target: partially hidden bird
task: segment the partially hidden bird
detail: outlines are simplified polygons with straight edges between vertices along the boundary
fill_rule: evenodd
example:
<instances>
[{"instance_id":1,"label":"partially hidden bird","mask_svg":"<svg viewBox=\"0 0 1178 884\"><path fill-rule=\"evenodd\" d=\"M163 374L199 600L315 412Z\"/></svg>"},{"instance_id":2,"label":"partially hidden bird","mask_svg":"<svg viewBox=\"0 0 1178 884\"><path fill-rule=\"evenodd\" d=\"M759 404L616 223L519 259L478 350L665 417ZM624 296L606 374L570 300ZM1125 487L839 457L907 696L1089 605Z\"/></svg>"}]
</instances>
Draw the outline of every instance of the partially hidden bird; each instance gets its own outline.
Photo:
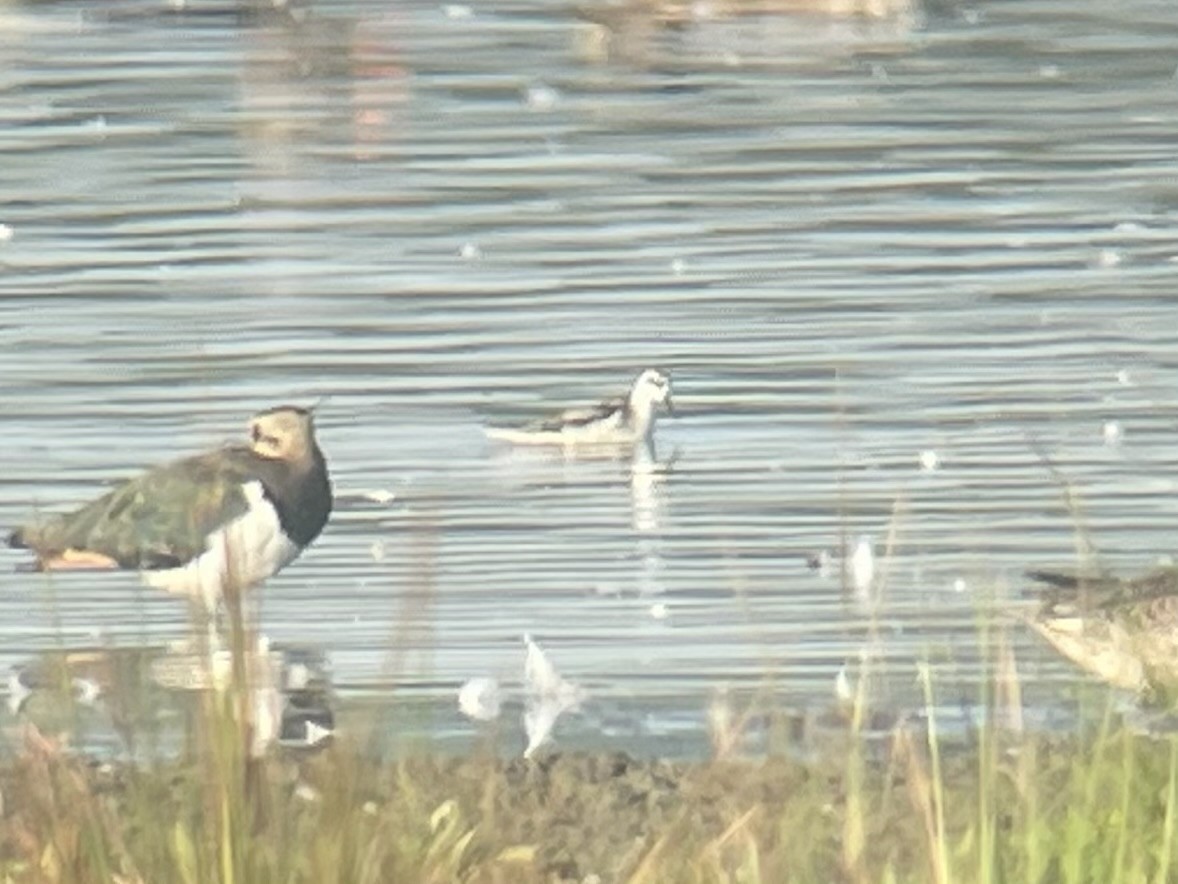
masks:
<instances>
[{"instance_id":1,"label":"partially hidden bird","mask_svg":"<svg viewBox=\"0 0 1178 884\"><path fill-rule=\"evenodd\" d=\"M1123 578L1103 573L1094 574L1072 573L1039 569L1028 571L1027 576L1041 586L1042 607L1027 620L1031 626L1063 655L1092 674L1114 686L1135 692L1145 705L1178 708L1178 568L1169 565L1134 577Z\"/></svg>"}]
</instances>

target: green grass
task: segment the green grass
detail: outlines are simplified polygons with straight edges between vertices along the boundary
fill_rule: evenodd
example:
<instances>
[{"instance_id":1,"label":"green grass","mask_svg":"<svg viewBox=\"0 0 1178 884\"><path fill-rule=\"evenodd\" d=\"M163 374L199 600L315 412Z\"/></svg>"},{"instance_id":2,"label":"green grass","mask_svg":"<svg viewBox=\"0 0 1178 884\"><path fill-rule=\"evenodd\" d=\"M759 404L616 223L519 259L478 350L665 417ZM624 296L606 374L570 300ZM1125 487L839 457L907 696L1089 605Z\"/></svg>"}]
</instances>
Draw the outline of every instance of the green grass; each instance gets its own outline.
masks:
<instances>
[{"instance_id":1,"label":"green grass","mask_svg":"<svg viewBox=\"0 0 1178 884\"><path fill-rule=\"evenodd\" d=\"M1178 881L1174 833L1178 808L1178 737L1135 736L1106 715L1100 726L1066 737L1023 733L1014 658L1002 643L982 697L991 724L963 740L945 740L938 729L935 673L927 663L919 669L925 708L924 724L897 727L885 752L868 754L860 730L866 711L867 659L846 721L847 739L828 742L824 755L803 763L783 753L757 759L639 760L606 752L505 760L479 750L463 758L424 753L387 760L368 753L362 727L315 756L276 753L252 759L245 647L252 647L236 598L228 599L235 687L201 696L184 753L144 763L103 765L76 755L29 724L0 767L0 882L77 882L81 884L366 884L370 882L669 882L794 882L1028 884Z\"/></svg>"},{"instance_id":2,"label":"green grass","mask_svg":"<svg viewBox=\"0 0 1178 884\"><path fill-rule=\"evenodd\" d=\"M641 761L608 754L551 756L537 761L421 756L380 763L345 741L312 758L249 760L230 694L207 699L198 747L186 759L109 767L72 755L31 728L0 774L5 813L0 831L0 881L127 882L467 882L579 880L665 882L1165 882L1178 878L1173 836L1178 802L1178 739L1139 737L1109 724L1085 736L1014 736L998 729L978 734L970 747L941 745L933 716L924 730L898 730L885 757L868 759L857 748L806 764L782 758L685 762ZM929 710L935 707L932 680L925 674Z\"/></svg>"}]
</instances>

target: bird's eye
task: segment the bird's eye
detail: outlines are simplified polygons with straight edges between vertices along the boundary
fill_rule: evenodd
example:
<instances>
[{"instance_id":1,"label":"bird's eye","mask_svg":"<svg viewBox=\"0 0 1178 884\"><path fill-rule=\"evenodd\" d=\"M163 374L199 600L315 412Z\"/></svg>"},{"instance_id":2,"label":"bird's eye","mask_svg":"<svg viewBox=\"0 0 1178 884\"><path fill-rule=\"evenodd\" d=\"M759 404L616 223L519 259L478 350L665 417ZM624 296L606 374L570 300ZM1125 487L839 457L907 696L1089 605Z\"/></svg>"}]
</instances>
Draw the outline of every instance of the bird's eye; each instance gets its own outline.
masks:
<instances>
[{"instance_id":1,"label":"bird's eye","mask_svg":"<svg viewBox=\"0 0 1178 884\"><path fill-rule=\"evenodd\" d=\"M254 425L251 429L250 438L255 449L263 448L273 450L278 450L281 446L281 441L279 437L265 433L259 425Z\"/></svg>"}]
</instances>

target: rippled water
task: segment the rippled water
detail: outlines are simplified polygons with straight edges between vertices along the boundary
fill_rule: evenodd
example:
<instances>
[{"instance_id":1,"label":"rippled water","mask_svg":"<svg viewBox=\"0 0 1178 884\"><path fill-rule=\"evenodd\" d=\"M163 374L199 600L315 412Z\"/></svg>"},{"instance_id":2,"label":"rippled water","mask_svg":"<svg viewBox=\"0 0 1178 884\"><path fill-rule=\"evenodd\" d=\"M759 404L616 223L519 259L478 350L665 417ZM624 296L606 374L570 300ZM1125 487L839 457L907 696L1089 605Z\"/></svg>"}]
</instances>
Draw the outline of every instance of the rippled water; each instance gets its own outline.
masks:
<instances>
[{"instance_id":1,"label":"rippled water","mask_svg":"<svg viewBox=\"0 0 1178 884\"><path fill-rule=\"evenodd\" d=\"M328 396L318 421L340 500L320 541L265 589L264 628L278 639L323 644L345 696L437 700L434 733L468 733L452 709L454 687L473 674L518 680L527 630L594 699L569 730L642 741L700 732L710 693L722 684L744 696L766 685L785 704L828 703L837 670L863 646L871 612L804 564L804 555L865 534L897 537L880 606L880 652L896 696L914 695L913 661L931 658L946 696L968 696L980 670L976 624L988 598L1019 595L1022 567L1074 557L1073 522L1037 446L1079 487L1089 526L1109 566L1139 568L1174 548L1173 397L1178 377L1178 329L1172 297L1178 241L1178 24L1168 0L939 3L917 22L844 22L788 16L694 21L675 27L609 10L610 32L568 6L532 0L445 6L437 3L318 2L300 24L194 3L182 16L148 4L42 4L4 9L0 30L0 383L4 439L0 525L85 498L144 465L237 437L254 409ZM53 646L164 640L184 632L185 608L118 575L43 577L13 571L21 555L0 551L0 666ZM680 413L658 427L667 475L632 474L624 461L571 462L489 446L479 425L620 392L641 366L670 367ZM1028 698L1043 711L1065 702L1074 673L1017 626L1012 633ZM1121 444L1106 444L1105 421L1119 422ZM940 455L937 472L919 469L925 450Z\"/></svg>"}]
</instances>

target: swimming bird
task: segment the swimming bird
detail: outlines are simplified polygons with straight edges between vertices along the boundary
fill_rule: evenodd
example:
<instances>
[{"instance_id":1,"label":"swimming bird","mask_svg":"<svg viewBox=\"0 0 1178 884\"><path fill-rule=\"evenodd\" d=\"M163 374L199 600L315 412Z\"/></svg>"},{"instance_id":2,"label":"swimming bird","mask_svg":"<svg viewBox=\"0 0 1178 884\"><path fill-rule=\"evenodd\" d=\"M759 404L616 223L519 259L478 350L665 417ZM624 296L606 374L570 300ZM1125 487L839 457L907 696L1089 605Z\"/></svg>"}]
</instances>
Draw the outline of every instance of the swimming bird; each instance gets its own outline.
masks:
<instances>
[{"instance_id":1,"label":"swimming bird","mask_svg":"<svg viewBox=\"0 0 1178 884\"><path fill-rule=\"evenodd\" d=\"M1043 570L1027 571L1027 577L1045 586L1042 608L1028 623L1066 658L1111 685L1132 691L1147 705L1178 706L1178 567L1169 566L1130 578L1120 578L1106 574L1086 575Z\"/></svg>"},{"instance_id":2,"label":"swimming bird","mask_svg":"<svg viewBox=\"0 0 1178 884\"><path fill-rule=\"evenodd\" d=\"M653 437L656 413L659 406L665 406L669 414L674 412L669 374L649 367L640 373L625 396L607 400L593 406L569 409L517 427L486 427L485 432L489 439L524 445L557 445L567 447L599 445L629 445L644 441L650 447Z\"/></svg>"},{"instance_id":3,"label":"swimming bird","mask_svg":"<svg viewBox=\"0 0 1178 884\"><path fill-rule=\"evenodd\" d=\"M320 534L332 509L332 491L325 458L316 441L311 411L293 406L282 406L256 413L249 422L249 444L236 444L155 467L71 513L51 516L13 531L8 545L33 551L38 570L138 569L147 584L201 600L211 612L228 586L246 589L267 579L295 559Z\"/></svg>"}]
</instances>

